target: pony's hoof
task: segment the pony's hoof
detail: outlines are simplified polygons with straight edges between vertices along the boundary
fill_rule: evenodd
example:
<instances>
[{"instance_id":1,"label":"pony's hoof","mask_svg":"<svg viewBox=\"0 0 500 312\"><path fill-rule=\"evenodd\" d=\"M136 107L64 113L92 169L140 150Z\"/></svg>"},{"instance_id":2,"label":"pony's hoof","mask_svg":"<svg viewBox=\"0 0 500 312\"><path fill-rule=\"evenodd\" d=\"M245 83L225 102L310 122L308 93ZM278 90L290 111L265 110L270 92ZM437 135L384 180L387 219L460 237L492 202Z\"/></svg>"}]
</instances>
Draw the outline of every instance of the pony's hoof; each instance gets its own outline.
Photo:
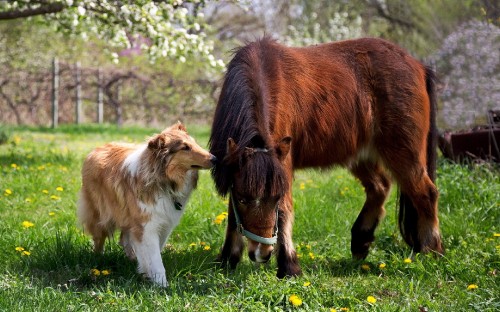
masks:
<instances>
[{"instance_id":1,"label":"pony's hoof","mask_svg":"<svg viewBox=\"0 0 500 312\"><path fill-rule=\"evenodd\" d=\"M371 242L368 242L363 244L357 245L351 244L351 253L353 258L357 260L363 260L368 256L369 252L369 248L371 244Z\"/></svg>"},{"instance_id":2,"label":"pony's hoof","mask_svg":"<svg viewBox=\"0 0 500 312\"><path fill-rule=\"evenodd\" d=\"M275 276L280 279L293 277L302 275L302 271L300 267L298 266L294 266L296 267L290 267L285 270L278 269L277 275Z\"/></svg>"},{"instance_id":3,"label":"pony's hoof","mask_svg":"<svg viewBox=\"0 0 500 312\"><path fill-rule=\"evenodd\" d=\"M234 257L227 257L220 255L216 258L215 262L218 263L220 268L225 268L229 267L232 270L234 270L239 262L240 262L240 258Z\"/></svg>"},{"instance_id":4,"label":"pony's hoof","mask_svg":"<svg viewBox=\"0 0 500 312\"><path fill-rule=\"evenodd\" d=\"M375 238L372 231L356 231L352 230L351 247L351 253L354 259L361 260L365 259L369 253L369 249Z\"/></svg>"}]
</instances>

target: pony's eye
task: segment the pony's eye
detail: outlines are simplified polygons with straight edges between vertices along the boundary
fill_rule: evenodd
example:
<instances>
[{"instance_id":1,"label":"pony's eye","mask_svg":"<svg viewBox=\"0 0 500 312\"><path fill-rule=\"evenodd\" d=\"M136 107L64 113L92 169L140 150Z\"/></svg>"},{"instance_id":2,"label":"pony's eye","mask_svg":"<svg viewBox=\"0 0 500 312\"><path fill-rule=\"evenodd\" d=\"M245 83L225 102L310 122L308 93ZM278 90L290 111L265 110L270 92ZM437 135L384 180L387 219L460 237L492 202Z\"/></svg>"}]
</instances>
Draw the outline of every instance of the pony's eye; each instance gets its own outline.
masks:
<instances>
[{"instance_id":1,"label":"pony's eye","mask_svg":"<svg viewBox=\"0 0 500 312\"><path fill-rule=\"evenodd\" d=\"M186 151L190 151L191 149L192 148L188 145L185 145L180 149Z\"/></svg>"},{"instance_id":2,"label":"pony's eye","mask_svg":"<svg viewBox=\"0 0 500 312\"><path fill-rule=\"evenodd\" d=\"M239 199L238 202L243 205L245 205L249 202L245 199Z\"/></svg>"}]
</instances>

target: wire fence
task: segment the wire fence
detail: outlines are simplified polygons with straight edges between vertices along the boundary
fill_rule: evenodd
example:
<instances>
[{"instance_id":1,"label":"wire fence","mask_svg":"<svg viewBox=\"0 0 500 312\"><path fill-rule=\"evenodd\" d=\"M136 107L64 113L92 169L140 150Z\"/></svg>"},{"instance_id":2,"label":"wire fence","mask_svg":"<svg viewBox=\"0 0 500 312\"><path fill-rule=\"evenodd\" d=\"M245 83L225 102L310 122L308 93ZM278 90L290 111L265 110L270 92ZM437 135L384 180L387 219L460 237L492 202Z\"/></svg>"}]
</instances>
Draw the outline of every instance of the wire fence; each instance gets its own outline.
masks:
<instances>
[{"instance_id":1,"label":"wire fence","mask_svg":"<svg viewBox=\"0 0 500 312\"><path fill-rule=\"evenodd\" d=\"M218 81L202 78L191 80L174 79L173 75L167 72L143 73L136 69L98 68L83 67L78 64L68 63L54 59L51 65L44 69L18 69L7 67L1 69L3 74L0 78L0 122L6 124L52 126L56 127L60 124L104 123L152 125L157 124L164 124L178 120L209 120L215 107L219 85Z\"/></svg>"}]
</instances>

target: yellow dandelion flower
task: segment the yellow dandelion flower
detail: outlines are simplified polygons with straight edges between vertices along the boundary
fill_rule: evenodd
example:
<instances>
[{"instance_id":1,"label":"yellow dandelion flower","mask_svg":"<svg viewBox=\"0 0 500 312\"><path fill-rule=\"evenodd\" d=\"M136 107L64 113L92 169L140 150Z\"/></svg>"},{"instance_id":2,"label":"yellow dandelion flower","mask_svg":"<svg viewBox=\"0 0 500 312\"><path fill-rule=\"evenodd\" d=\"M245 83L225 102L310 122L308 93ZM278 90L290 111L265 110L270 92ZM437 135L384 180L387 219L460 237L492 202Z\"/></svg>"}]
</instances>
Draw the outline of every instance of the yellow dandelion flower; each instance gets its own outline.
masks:
<instances>
[{"instance_id":1,"label":"yellow dandelion flower","mask_svg":"<svg viewBox=\"0 0 500 312\"><path fill-rule=\"evenodd\" d=\"M342 307L341 309L340 307L340 311L349 311L349 308L345 307Z\"/></svg>"},{"instance_id":2,"label":"yellow dandelion flower","mask_svg":"<svg viewBox=\"0 0 500 312\"><path fill-rule=\"evenodd\" d=\"M413 262L412 261L410 258L406 258L405 260L404 258L404 263L408 264Z\"/></svg>"},{"instance_id":3,"label":"yellow dandelion flower","mask_svg":"<svg viewBox=\"0 0 500 312\"><path fill-rule=\"evenodd\" d=\"M337 312L337 310L333 308L332 309L331 307L330 312Z\"/></svg>"},{"instance_id":4,"label":"yellow dandelion flower","mask_svg":"<svg viewBox=\"0 0 500 312\"><path fill-rule=\"evenodd\" d=\"M384 263L380 263L379 266L380 269L382 269L386 268L386 264Z\"/></svg>"},{"instance_id":5,"label":"yellow dandelion flower","mask_svg":"<svg viewBox=\"0 0 500 312\"><path fill-rule=\"evenodd\" d=\"M50 198L54 200L59 200L61 197L55 195L51 195Z\"/></svg>"},{"instance_id":6,"label":"yellow dandelion flower","mask_svg":"<svg viewBox=\"0 0 500 312\"><path fill-rule=\"evenodd\" d=\"M50 215L48 216L52 216L50 217L55 216L55 212L49 212L48 214Z\"/></svg>"},{"instance_id":7,"label":"yellow dandelion flower","mask_svg":"<svg viewBox=\"0 0 500 312\"><path fill-rule=\"evenodd\" d=\"M16 145L17 145L21 142L21 138L20 137L16 135L16 136L13 137L13 140Z\"/></svg>"},{"instance_id":8,"label":"yellow dandelion flower","mask_svg":"<svg viewBox=\"0 0 500 312\"><path fill-rule=\"evenodd\" d=\"M305 247L310 250L311 249L311 245L307 244Z\"/></svg>"},{"instance_id":9,"label":"yellow dandelion flower","mask_svg":"<svg viewBox=\"0 0 500 312\"><path fill-rule=\"evenodd\" d=\"M368 300L366 301L372 304L376 303L377 299L376 298L372 296L368 296L366 300Z\"/></svg>"},{"instance_id":10,"label":"yellow dandelion flower","mask_svg":"<svg viewBox=\"0 0 500 312\"><path fill-rule=\"evenodd\" d=\"M474 284L471 284L467 286L467 290L474 290L478 288L478 285Z\"/></svg>"},{"instance_id":11,"label":"yellow dandelion flower","mask_svg":"<svg viewBox=\"0 0 500 312\"><path fill-rule=\"evenodd\" d=\"M91 274L95 276L99 276L101 273L98 269L94 268L92 269L91 270Z\"/></svg>"},{"instance_id":12,"label":"yellow dandelion flower","mask_svg":"<svg viewBox=\"0 0 500 312\"><path fill-rule=\"evenodd\" d=\"M496 237L500 237L500 233L494 233L493 236Z\"/></svg>"},{"instance_id":13,"label":"yellow dandelion flower","mask_svg":"<svg viewBox=\"0 0 500 312\"><path fill-rule=\"evenodd\" d=\"M109 275L110 274L110 270L102 270L101 273L103 276Z\"/></svg>"},{"instance_id":14,"label":"yellow dandelion flower","mask_svg":"<svg viewBox=\"0 0 500 312\"><path fill-rule=\"evenodd\" d=\"M13 163L12 162L11 167L14 169L18 168L17 164Z\"/></svg>"},{"instance_id":15,"label":"yellow dandelion flower","mask_svg":"<svg viewBox=\"0 0 500 312\"><path fill-rule=\"evenodd\" d=\"M220 224L226 219L227 213L223 213L219 214L215 219L214 222L216 224Z\"/></svg>"},{"instance_id":16,"label":"yellow dandelion flower","mask_svg":"<svg viewBox=\"0 0 500 312\"><path fill-rule=\"evenodd\" d=\"M197 244L196 243L192 243L188 246L193 247L197 246Z\"/></svg>"},{"instance_id":17,"label":"yellow dandelion flower","mask_svg":"<svg viewBox=\"0 0 500 312\"><path fill-rule=\"evenodd\" d=\"M14 249L19 252L25 251L24 250L24 248L19 246Z\"/></svg>"},{"instance_id":18,"label":"yellow dandelion flower","mask_svg":"<svg viewBox=\"0 0 500 312\"><path fill-rule=\"evenodd\" d=\"M25 251L22 251L21 255L25 256L29 256L32 254L28 251L24 250Z\"/></svg>"},{"instance_id":19,"label":"yellow dandelion flower","mask_svg":"<svg viewBox=\"0 0 500 312\"><path fill-rule=\"evenodd\" d=\"M59 186L56 188L57 191L62 192L64 190L63 187Z\"/></svg>"},{"instance_id":20,"label":"yellow dandelion flower","mask_svg":"<svg viewBox=\"0 0 500 312\"><path fill-rule=\"evenodd\" d=\"M24 228L29 228L34 226L34 223L33 223L29 221L24 221L23 220L22 225Z\"/></svg>"},{"instance_id":21,"label":"yellow dandelion flower","mask_svg":"<svg viewBox=\"0 0 500 312\"><path fill-rule=\"evenodd\" d=\"M5 192L5 196L8 196L12 194L12 190L10 189L6 189Z\"/></svg>"},{"instance_id":22,"label":"yellow dandelion flower","mask_svg":"<svg viewBox=\"0 0 500 312\"><path fill-rule=\"evenodd\" d=\"M295 254L297 255L297 258L301 258L302 256L303 255L299 253Z\"/></svg>"},{"instance_id":23,"label":"yellow dandelion flower","mask_svg":"<svg viewBox=\"0 0 500 312\"><path fill-rule=\"evenodd\" d=\"M370 270L370 266L367 264L363 264L362 266L361 264L361 269L365 271L369 271Z\"/></svg>"},{"instance_id":24,"label":"yellow dandelion flower","mask_svg":"<svg viewBox=\"0 0 500 312\"><path fill-rule=\"evenodd\" d=\"M42 190L42 193L47 194L49 193L48 190L44 190L46 189Z\"/></svg>"},{"instance_id":25,"label":"yellow dandelion flower","mask_svg":"<svg viewBox=\"0 0 500 312\"><path fill-rule=\"evenodd\" d=\"M211 249L209 245L207 245L204 247L204 251L205 250L207 251Z\"/></svg>"},{"instance_id":26,"label":"yellow dandelion flower","mask_svg":"<svg viewBox=\"0 0 500 312\"><path fill-rule=\"evenodd\" d=\"M203 242L198 243L202 246L206 245L206 243L202 241Z\"/></svg>"},{"instance_id":27,"label":"yellow dandelion flower","mask_svg":"<svg viewBox=\"0 0 500 312\"><path fill-rule=\"evenodd\" d=\"M41 171L44 170L45 170L45 166L43 165L39 166L38 165L37 170Z\"/></svg>"},{"instance_id":28,"label":"yellow dandelion flower","mask_svg":"<svg viewBox=\"0 0 500 312\"><path fill-rule=\"evenodd\" d=\"M32 199L31 198L27 198L26 197L25 202L30 203L32 202Z\"/></svg>"},{"instance_id":29,"label":"yellow dandelion flower","mask_svg":"<svg viewBox=\"0 0 500 312\"><path fill-rule=\"evenodd\" d=\"M306 287L307 287L311 285L311 282L307 281L305 282L304 282L303 286Z\"/></svg>"},{"instance_id":30,"label":"yellow dandelion flower","mask_svg":"<svg viewBox=\"0 0 500 312\"><path fill-rule=\"evenodd\" d=\"M306 189L305 188L305 183L300 183L299 189L302 190Z\"/></svg>"},{"instance_id":31,"label":"yellow dandelion flower","mask_svg":"<svg viewBox=\"0 0 500 312\"><path fill-rule=\"evenodd\" d=\"M315 255L311 252L309 252L309 255L310 259L315 259Z\"/></svg>"},{"instance_id":32,"label":"yellow dandelion flower","mask_svg":"<svg viewBox=\"0 0 500 312\"><path fill-rule=\"evenodd\" d=\"M291 295L289 299L289 300L292 304L294 306L298 306L302 305L302 299L296 295Z\"/></svg>"}]
</instances>

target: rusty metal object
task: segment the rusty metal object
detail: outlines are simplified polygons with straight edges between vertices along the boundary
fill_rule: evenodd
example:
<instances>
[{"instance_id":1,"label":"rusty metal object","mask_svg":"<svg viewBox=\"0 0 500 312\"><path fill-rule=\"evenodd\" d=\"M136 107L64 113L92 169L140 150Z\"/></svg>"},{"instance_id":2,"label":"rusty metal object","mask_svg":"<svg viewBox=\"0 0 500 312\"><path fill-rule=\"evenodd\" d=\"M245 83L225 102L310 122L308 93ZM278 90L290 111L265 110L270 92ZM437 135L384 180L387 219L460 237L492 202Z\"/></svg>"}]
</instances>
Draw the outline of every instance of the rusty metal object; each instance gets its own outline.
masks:
<instances>
[{"instance_id":1,"label":"rusty metal object","mask_svg":"<svg viewBox=\"0 0 500 312\"><path fill-rule=\"evenodd\" d=\"M490 110L488 113L488 125L476 127L472 129L453 132L446 131L439 136L438 144L443 156L456 162L473 161L481 160L500 163L500 110Z\"/></svg>"}]
</instances>

